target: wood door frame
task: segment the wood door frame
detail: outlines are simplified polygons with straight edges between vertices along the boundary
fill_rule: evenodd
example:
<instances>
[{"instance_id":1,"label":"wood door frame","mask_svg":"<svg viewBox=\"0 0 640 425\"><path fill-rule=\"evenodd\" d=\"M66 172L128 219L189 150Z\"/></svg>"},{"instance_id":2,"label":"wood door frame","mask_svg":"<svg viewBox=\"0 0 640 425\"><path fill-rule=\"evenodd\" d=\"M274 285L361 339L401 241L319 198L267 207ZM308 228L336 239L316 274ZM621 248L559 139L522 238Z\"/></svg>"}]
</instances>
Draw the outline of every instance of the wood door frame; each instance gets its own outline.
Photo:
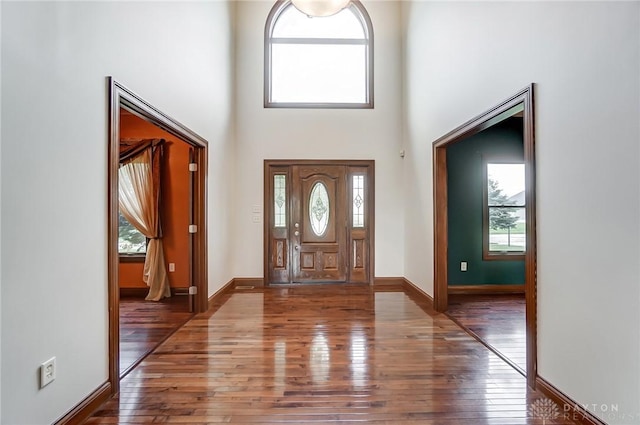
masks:
<instances>
[{"instance_id":1,"label":"wood door frame","mask_svg":"<svg viewBox=\"0 0 640 425\"><path fill-rule=\"evenodd\" d=\"M448 210L446 150L448 146L461 141L513 115L514 109L522 105L526 203L526 239L525 272L526 324L526 378L529 386L535 388L537 373L537 298L536 263L537 259L535 169L534 98L534 84L532 83L509 98L439 138L433 142L434 232L434 308L442 313L448 308L448 278L447 274L448 248Z\"/></svg>"},{"instance_id":2,"label":"wood door frame","mask_svg":"<svg viewBox=\"0 0 640 425\"><path fill-rule=\"evenodd\" d=\"M119 288L118 275L119 255L117 246L118 236L118 183L120 128L120 107L124 108L143 119L174 135L194 148L194 157L198 170L193 190L194 223L197 227L197 231L193 236L192 244L193 256L193 284L197 289L195 304L195 313L207 311L208 305L207 222L207 176L208 142L194 132L162 112L117 81L112 77L108 77L109 108L108 129L108 165L107 188L108 244L107 248L108 262L108 294L109 352L109 379L112 394L118 393L120 384L119 327Z\"/></svg>"},{"instance_id":3,"label":"wood door frame","mask_svg":"<svg viewBox=\"0 0 640 425\"><path fill-rule=\"evenodd\" d=\"M288 159L266 159L264 162L263 199L264 203L263 212L264 219L263 248L263 266L264 286L270 285L269 261L270 255L271 224L273 220L273 211L269 204L270 192L270 173L272 168L283 167L290 167L296 165L307 166L311 165L328 166L347 166L365 168L367 169L367 182L366 195L368 199L366 208L368 217L368 222L367 226L369 239L367 247L369 256L368 273L369 285L373 285L375 274L375 160L312 160L306 159L302 160ZM347 262L348 275L350 275L351 256L347 255Z\"/></svg>"}]
</instances>

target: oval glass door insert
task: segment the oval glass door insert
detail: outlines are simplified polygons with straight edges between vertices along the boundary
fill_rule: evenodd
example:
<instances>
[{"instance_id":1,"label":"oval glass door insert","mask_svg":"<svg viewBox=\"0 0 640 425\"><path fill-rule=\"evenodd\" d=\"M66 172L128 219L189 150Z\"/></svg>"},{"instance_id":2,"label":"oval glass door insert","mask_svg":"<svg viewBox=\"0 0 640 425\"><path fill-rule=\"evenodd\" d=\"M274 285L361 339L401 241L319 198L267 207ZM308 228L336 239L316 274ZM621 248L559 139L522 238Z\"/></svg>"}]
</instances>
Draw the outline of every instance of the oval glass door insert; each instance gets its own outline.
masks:
<instances>
[{"instance_id":1,"label":"oval glass door insert","mask_svg":"<svg viewBox=\"0 0 640 425\"><path fill-rule=\"evenodd\" d=\"M311 190L309 202L309 216L312 229L316 236L322 236L325 232L328 226L329 220L329 213L330 209L328 192L325 185L321 182L316 182Z\"/></svg>"}]
</instances>

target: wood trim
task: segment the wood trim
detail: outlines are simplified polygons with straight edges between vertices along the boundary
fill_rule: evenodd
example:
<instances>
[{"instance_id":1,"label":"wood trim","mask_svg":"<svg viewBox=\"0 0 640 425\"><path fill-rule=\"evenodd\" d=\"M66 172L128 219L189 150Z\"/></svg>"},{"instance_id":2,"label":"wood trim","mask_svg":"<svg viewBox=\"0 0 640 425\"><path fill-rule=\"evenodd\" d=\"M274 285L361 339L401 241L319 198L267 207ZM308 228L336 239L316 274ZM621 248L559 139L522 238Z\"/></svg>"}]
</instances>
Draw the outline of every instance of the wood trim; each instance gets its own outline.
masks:
<instances>
[{"instance_id":1,"label":"wood trim","mask_svg":"<svg viewBox=\"0 0 640 425\"><path fill-rule=\"evenodd\" d=\"M446 311L448 303L447 293L448 279L448 195L446 147L438 147L434 145L433 151L434 159L434 256L434 307L437 311L442 312Z\"/></svg>"},{"instance_id":2,"label":"wood trim","mask_svg":"<svg viewBox=\"0 0 640 425\"><path fill-rule=\"evenodd\" d=\"M234 291L235 285L235 279L232 279L222 287L208 298L208 302L207 303L208 307L207 311L220 306L222 302L222 297Z\"/></svg>"},{"instance_id":3,"label":"wood trim","mask_svg":"<svg viewBox=\"0 0 640 425\"><path fill-rule=\"evenodd\" d=\"M434 220L434 305L437 311L446 312L448 302L447 251L448 242L447 215L447 187L446 148L471 136L517 113L522 113L524 127L523 132L526 196L526 235L525 274L527 362L526 378L529 386L535 389L537 373L537 337L536 252L535 163L534 114L534 84L532 83L509 98L439 138L433 142Z\"/></svg>"},{"instance_id":4,"label":"wood trim","mask_svg":"<svg viewBox=\"0 0 640 425\"><path fill-rule=\"evenodd\" d=\"M521 96L524 107L523 114L524 134L525 190L526 240L525 265L526 327L527 359L527 381L529 386L535 388L537 373L537 251L536 208L536 191L535 152L534 109L534 87L532 83L528 88L524 89Z\"/></svg>"},{"instance_id":5,"label":"wood trim","mask_svg":"<svg viewBox=\"0 0 640 425\"><path fill-rule=\"evenodd\" d=\"M117 196L118 190L118 182L120 129L120 101L119 89L112 78L108 78L109 102L109 124L108 131L109 135L108 148L108 174L107 178L108 240L107 252L108 258L108 365L109 379L111 394L116 394L119 390L120 375L119 368L120 362L119 351L119 255L117 243L118 239L118 213L119 209Z\"/></svg>"},{"instance_id":6,"label":"wood trim","mask_svg":"<svg viewBox=\"0 0 640 425\"><path fill-rule=\"evenodd\" d=\"M265 166L271 166L308 165L339 165L361 167L367 167L372 165L376 161L372 160L342 160L320 159L316 160L310 159L266 159L264 162Z\"/></svg>"},{"instance_id":7,"label":"wood trim","mask_svg":"<svg viewBox=\"0 0 640 425\"><path fill-rule=\"evenodd\" d=\"M253 286L257 288L260 287L264 287L264 278L258 277L244 277L240 278L234 278L233 281L234 283L234 287L239 286Z\"/></svg>"},{"instance_id":8,"label":"wood trim","mask_svg":"<svg viewBox=\"0 0 640 425\"><path fill-rule=\"evenodd\" d=\"M560 417L568 419L581 424L594 425L605 425L607 424L583 408L583 407L543 378L539 376L536 379L536 388L546 396L555 402L558 406L562 416Z\"/></svg>"},{"instance_id":9,"label":"wood trim","mask_svg":"<svg viewBox=\"0 0 640 425\"><path fill-rule=\"evenodd\" d=\"M54 422L54 425L74 425L83 423L86 419L111 397L112 391L110 382L105 382L99 387L74 407L61 418Z\"/></svg>"},{"instance_id":10,"label":"wood trim","mask_svg":"<svg viewBox=\"0 0 640 425\"><path fill-rule=\"evenodd\" d=\"M206 144L205 147L194 149L193 159L197 165L198 171L194 180L193 195L193 218L198 230L192 237L192 255L193 267L192 274L193 278L192 285L196 286L198 293L195 297L194 303L195 313L200 313L208 310L208 300L207 296L208 292L208 221L207 217L208 193L208 149Z\"/></svg>"},{"instance_id":11,"label":"wood trim","mask_svg":"<svg viewBox=\"0 0 640 425\"><path fill-rule=\"evenodd\" d=\"M148 288L120 288L119 291L119 296L122 297L139 297L144 298L148 294L149 290Z\"/></svg>"},{"instance_id":12,"label":"wood trim","mask_svg":"<svg viewBox=\"0 0 640 425\"><path fill-rule=\"evenodd\" d=\"M119 262L122 263L144 263L146 260L146 255L124 255L120 254L119 257Z\"/></svg>"},{"instance_id":13,"label":"wood trim","mask_svg":"<svg viewBox=\"0 0 640 425\"><path fill-rule=\"evenodd\" d=\"M403 280L403 288L405 292L409 295L413 295L425 303L432 308L434 307L434 299L427 293L416 285L407 279L405 277Z\"/></svg>"},{"instance_id":14,"label":"wood trim","mask_svg":"<svg viewBox=\"0 0 640 425\"><path fill-rule=\"evenodd\" d=\"M264 284L267 285L271 282L270 271L270 255L271 225L274 220L273 216L274 214L273 210L269 204L271 197L270 193L274 191L271 170L272 167L265 161L263 165L263 248L263 274ZM290 197L289 193L290 183L290 177L285 177L287 202ZM289 256L287 256L287 260L290 264ZM287 267L291 267L289 263Z\"/></svg>"},{"instance_id":15,"label":"wood trim","mask_svg":"<svg viewBox=\"0 0 640 425\"><path fill-rule=\"evenodd\" d=\"M119 288L119 293L120 297L138 297L145 298L149 291L149 288L142 288L144 287L135 288ZM184 287L180 287L178 288L170 288L172 296L183 296L188 295L188 288Z\"/></svg>"},{"instance_id":16,"label":"wood trim","mask_svg":"<svg viewBox=\"0 0 640 425\"><path fill-rule=\"evenodd\" d=\"M373 285L372 285L375 290L398 290L402 291L404 287L405 281L405 277L375 277L373 280Z\"/></svg>"},{"instance_id":17,"label":"wood trim","mask_svg":"<svg viewBox=\"0 0 640 425\"><path fill-rule=\"evenodd\" d=\"M482 294L525 294L525 285L523 284L504 285L498 284L484 284L482 285L448 285L448 294L473 294L477 295Z\"/></svg>"},{"instance_id":18,"label":"wood trim","mask_svg":"<svg viewBox=\"0 0 640 425\"><path fill-rule=\"evenodd\" d=\"M367 209L366 216L368 220L367 228L369 240L368 252L369 258L369 265L368 278L371 285L375 280L375 229L376 225L375 220L375 177L376 173L375 168L375 163L374 159L369 161L365 161L369 170L366 178L368 182L367 195L369 200L367 204Z\"/></svg>"},{"instance_id":19,"label":"wood trim","mask_svg":"<svg viewBox=\"0 0 640 425\"><path fill-rule=\"evenodd\" d=\"M109 379L112 394L116 394L119 390L120 375L119 370L119 294L118 275L119 255L117 246L118 234L118 181L120 130L120 112L121 108L159 127L194 147L195 159L198 169L194 193L194 222L198 227L198 232L194 236L193 271L194 281L197 291L195 306L196 313L207 310L208 274L207 219L207 175L208 141L174 119L159 110L139 96L111 77L107 77L109 115L108 126L107 224L108 234L107 242L108 286L108 313L109 333L108 337Z\"/></svg>"}]
</instances>

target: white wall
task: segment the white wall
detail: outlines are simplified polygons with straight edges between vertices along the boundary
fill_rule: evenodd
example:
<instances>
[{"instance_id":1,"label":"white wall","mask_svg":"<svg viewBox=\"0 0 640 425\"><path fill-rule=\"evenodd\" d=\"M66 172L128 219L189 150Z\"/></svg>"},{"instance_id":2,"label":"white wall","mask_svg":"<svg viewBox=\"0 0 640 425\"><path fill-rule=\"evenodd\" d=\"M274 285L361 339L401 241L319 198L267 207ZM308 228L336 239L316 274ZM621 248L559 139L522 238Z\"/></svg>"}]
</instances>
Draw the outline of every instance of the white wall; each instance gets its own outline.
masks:
<instances>
[{"instance_id":1,"label":"white wall","mask_svg":"<svg viewBox=\"0 0 640 425\"><path fill-rule=\"evenodd\" d=\"M405 176L406 188L405 274L428 292L433 293L432 244L433 239L431 143L440 136L532 83L536 82L536 117L538 250L539 374L579 403L599 405L588 409L612 424L640 423L640 237L640 114L640 2L499 3L415 2L402 6L406 35L406 110L407 114ZM601 405L618 405L619 411L615 416L602 412ZM421 253L411 247L426 247Z\"/></svg>"},{"instance_id":2,"label":"white wall","mask_svg":"<svg viewBox=\"0 0 640 425\"><path fill-rule=\"evenodd\" d=\"M400 187L402 180L402 161L399 155L401 144L401 49L399 3L391 2L363 1L373 21L375 50L375 110L339 110L263 109L263 71L264 25L273 2L259 1L237 2L236 39L236 86L237 148L238 167L236 177L236 240L243 242L236 244L234 270L236 276L262 277L263 273L263 224L251 222L251 210L253 205L263 206L263 159L374 159L376 163L376 215L375 244L376 276L403 276L403 205Z\"/></svg>"},{"instance_id":3,"label":"white wall","mask_svg":"<svg viewBox=\"0 0 640 425\"><path fill-rule=\"evenodd\" d=\"M2 2L2 189L1 245L12 250L2 250L2 411L1 424L46 424L54 421L107 380L107 308L106 225L107 103L106 76L111 75L163 111L197 132L210 142L210 282L214 290L232 277L224 253L230 240L226 228L227 212L218 205L231 203L232 193L224 184L225 177L233 173L233 157L230 164L223 159L233 154L229 133L232 125L230 4L224 2L176 3L74 2ZM37 366L52 356L57 356L58 378L48 387L38 390Z\"/></svg>"},{"instance_id":4,"label":"white wall","mask_svg":"<svg viewBox=\"0 0 640 425\"><path fill-rule=\"evenodd\" d=\"M1 247L2 245L0 236L0 420L2 417L2 384L1 386L2 378L2 308L2 262ZM1 236L2 221L1 216L2 207L1 188L2 187L1 170L2 130L1 122L2 124L2 80L0 77L0 234ZM2 2L0 2L0 25L2 21ZM2 56L0 53L0 70L2 70ZM0 45L1 47L2 34L0 30Z\"/></svg>"}]
</instances>

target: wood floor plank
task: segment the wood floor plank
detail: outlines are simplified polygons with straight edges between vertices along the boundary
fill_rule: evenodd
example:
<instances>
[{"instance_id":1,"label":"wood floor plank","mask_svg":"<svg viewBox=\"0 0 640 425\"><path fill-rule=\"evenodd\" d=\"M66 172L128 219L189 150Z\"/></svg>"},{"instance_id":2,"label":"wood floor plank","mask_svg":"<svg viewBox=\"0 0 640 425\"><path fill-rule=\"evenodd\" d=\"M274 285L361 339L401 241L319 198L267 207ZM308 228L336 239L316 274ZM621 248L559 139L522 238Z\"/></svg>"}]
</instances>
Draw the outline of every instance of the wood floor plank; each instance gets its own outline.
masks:
<instances>
[{"instance_id":1,"label":"wood floor plank","mask_svg":"<svg viewBox=\"0 0 640 425\"><path fill-rule=\"evenodd\" d=\"M153 423L180 424L358 424L434 425L569 424L562 416L530 417L531 405L547 401L542 394L527 389L524 377L464 331L445 315L436 312L402 292L375 292L365 285L314 285L232 292L210 312L196 316L159 346L121 381L121 393L97 411L87 424L130 424Z\"/></svg>"},{"instance_id":2,"label":"wood floor plank","mask_svg":"<svg viewBox=\"0 0 640 425\"><path fill-rule=\"evenodd\" d=\"M120 302L120 375L122 376L126 373L138 362L161 343L165 339L193 316L189 311L188 300L186 296L176 295L158 302L150 301L135 297L121 297Z\"/></svg>"},{"instance_id":3,"label":"wood floor plank","mask_svg":"<svg viewBox=\"0 0 640 425\"><path fill-rule=\"evenodd\" d=\"M526 304L524 294L498 294L486 295L457 294L449 296L449 305L447 314L509 360L524 372L526 368L526 334L525 311Z\"/></svg>"}]
</instances>

